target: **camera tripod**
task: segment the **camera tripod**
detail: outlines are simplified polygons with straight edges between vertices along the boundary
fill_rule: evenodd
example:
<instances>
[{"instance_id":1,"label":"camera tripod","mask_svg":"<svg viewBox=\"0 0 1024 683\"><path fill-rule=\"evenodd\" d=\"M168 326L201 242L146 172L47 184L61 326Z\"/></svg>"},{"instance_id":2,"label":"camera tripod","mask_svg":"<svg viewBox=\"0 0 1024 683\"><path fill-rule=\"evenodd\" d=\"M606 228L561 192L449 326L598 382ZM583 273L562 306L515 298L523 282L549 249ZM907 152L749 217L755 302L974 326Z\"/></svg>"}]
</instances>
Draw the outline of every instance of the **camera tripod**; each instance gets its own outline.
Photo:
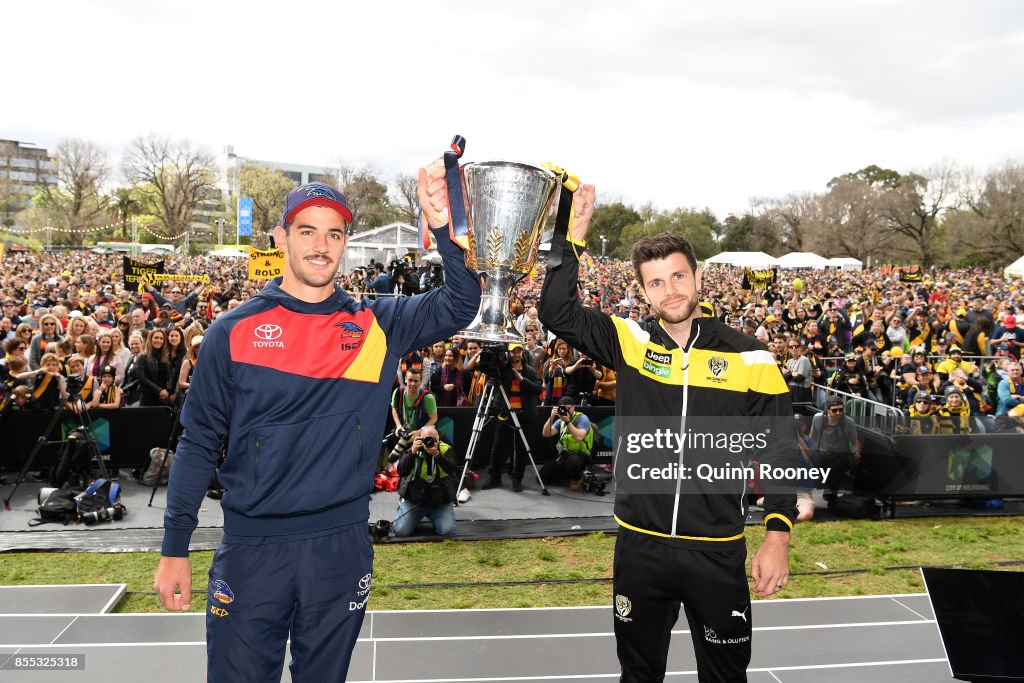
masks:
<instances>
[{"instance_id":1,"label":"camera tripod","mask_svg":"<svg viewBox=\"0 0 1024 683\"><path fill-rule=\"evenodd\" d=\"M90 477L89 468L90 463L95 461L101 476L109 481L109 474L92 432L92 424L81 397L76 395L73 401L74 408L73 413L77 416L78 426L69 431L66 439L55 441L49 441L49 437L64 411L62 407L55 408L53 416L44 431L38 438L31 452L22 467L15 481L14 488L4 501L4 509L11 510L10 502L18 488L23 481L43 446L48 444L60 447L56 462L51 472L50 485L61 488L75 477L79 478L75 483L84 489L88 485Z\"/></svg>"},{"instance_id":2,"label":"camera tripod","mask_svg":"<svg viewBox=\"0 0 1024 683\"><path fill-rule=\"evenodd\" d=\"M488 421L498 418L489 414L490 408L499 391L510 418L514 429L521 440L525 449L526 456L529 460L542 491L542 495L549 496L550 494L543 481L532 455L530 447L516 412L512 410L508 395L498 379L487 376L486 383L479 400L463 468L456 490L458 492L462 490L465 478L480 440L481 434ZM516 457L513 443L513 464Z\"/></svg>"}]
</instances>

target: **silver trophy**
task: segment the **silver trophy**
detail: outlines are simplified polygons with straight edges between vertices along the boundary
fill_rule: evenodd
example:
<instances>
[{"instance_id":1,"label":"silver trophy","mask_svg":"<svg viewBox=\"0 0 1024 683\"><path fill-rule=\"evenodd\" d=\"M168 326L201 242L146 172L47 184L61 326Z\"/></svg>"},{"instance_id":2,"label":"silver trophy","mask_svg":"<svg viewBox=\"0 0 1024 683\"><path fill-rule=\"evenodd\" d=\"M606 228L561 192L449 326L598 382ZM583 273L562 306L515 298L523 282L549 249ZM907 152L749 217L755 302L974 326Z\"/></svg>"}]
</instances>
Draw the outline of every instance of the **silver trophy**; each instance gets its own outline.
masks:
<instances>
[{"instance_id":1,"label":"silver trophy","mask_svg":"<svg viewBox=\"0 0 1024 683\"><path fill-rule=\"evenodd\" d=\"M477 270L482 278L482 294L479 312L469 327L459 333L463 337L496 343L523 342L523 337L516 329L509 308L509 299L516 284L530 273L537 257L544 225L558 186L558 180L554 173L540 167L514 162L494 161L469 163L462 166L463 192L467 206L468 246L465 252L466 265Z\"/></svg>"}]
</instances>

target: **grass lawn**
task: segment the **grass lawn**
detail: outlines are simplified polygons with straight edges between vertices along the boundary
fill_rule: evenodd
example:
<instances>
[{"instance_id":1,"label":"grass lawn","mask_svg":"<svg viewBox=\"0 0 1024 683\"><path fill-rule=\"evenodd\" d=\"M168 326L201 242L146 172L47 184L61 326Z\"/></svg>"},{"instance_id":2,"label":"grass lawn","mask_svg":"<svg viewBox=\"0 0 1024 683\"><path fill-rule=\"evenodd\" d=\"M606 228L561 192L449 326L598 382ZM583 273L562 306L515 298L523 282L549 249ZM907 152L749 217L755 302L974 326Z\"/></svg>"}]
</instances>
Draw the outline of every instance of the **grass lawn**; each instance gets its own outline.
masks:
<instances>
[{"instance_id":1,"label":"grass lawn","mask_svg":"<svg viewBox=\"0 0 1024 683\"><path fill-rule=\"evenodd\" d=\"M597 605L610 603L614 536L596 535L513 541L452 541L377 545L372 595L368 607L375 610ZM919 565L949 565L982 568L1010 562L1003 569L1022 570L1024 564L1011 564L1024 558L1024 520L1018 517L944 518L871 521L848 521L798 525L791 548L791 579L781 598L924 592ZM147 612L160 611L152 587L152 574L159 556L152 553L113 554L91 553L7 553L0 556L0 585L88 583L127 583L129 593L116 612ZM192 553L193 573L199 589L204 590L212 552ZM762 528L748 527L748 547L752 552L764 537ZM199 595L193 598L193 611L204 610L204 597ZM523 585L501 585L513 582L561 581Z\"/></svg>"}]
</instances>

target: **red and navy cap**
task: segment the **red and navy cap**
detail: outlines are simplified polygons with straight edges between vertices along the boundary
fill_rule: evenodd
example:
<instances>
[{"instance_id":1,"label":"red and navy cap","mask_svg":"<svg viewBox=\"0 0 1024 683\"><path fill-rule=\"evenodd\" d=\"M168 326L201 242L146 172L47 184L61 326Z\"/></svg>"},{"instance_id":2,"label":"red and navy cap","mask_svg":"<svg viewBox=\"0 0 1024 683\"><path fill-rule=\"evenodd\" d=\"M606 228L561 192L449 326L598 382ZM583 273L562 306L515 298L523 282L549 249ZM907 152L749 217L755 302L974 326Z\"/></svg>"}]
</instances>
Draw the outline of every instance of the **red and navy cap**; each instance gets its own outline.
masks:
<instances>
[{"instance_id":1,"label":"red and navy cap","mask_svg":"<svg viewBox=\"0 0 1024 683\"><path fill-rule=\"evenodd\" d=\"M323 183L315 182L303 185L288 193L283 214L282 225L287 225L299 211L311 206L321 206L336 210L348 224L352 222L352 214L347 205L347 200L341 192Z\"/></svg>"}]
</instances>

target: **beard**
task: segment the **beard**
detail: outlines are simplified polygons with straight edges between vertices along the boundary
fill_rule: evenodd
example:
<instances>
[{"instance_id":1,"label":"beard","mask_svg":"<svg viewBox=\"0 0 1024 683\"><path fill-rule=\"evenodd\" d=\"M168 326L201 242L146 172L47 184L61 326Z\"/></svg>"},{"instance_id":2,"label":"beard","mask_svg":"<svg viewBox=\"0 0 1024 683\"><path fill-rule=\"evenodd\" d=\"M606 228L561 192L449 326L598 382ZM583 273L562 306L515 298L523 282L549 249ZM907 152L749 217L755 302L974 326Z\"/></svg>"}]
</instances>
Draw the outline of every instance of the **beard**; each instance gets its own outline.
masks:
<instances>
[{"instance_id":1,"label":"beard","mask_svg":"<svg viewBox=\"0 0 1024 683\"><path fill-rule=\"evenodd\" d=\"M293 251L288 251L288 260L291 271L300 282L306 286L318 288L333 282L337 271L336 269L319 272L312 271L307 269L304 257L297 254ZM333 259L325 255L320 256L330 263L334 263Z\"/></svg>"},{"instance_id":2,"label":"beard","mask_svg":"<svg viewBox=\"0 0 1024 683\"><path fill-rule=\"evenodd\" d=\"M675 309L671 312L665 311L661 305L656 305L652 304L652 312L663 321L670 324L675 324L683 322L691 318L697 306L697 300L688 298L682 309Z\"/></svg>"}]
</instances>

